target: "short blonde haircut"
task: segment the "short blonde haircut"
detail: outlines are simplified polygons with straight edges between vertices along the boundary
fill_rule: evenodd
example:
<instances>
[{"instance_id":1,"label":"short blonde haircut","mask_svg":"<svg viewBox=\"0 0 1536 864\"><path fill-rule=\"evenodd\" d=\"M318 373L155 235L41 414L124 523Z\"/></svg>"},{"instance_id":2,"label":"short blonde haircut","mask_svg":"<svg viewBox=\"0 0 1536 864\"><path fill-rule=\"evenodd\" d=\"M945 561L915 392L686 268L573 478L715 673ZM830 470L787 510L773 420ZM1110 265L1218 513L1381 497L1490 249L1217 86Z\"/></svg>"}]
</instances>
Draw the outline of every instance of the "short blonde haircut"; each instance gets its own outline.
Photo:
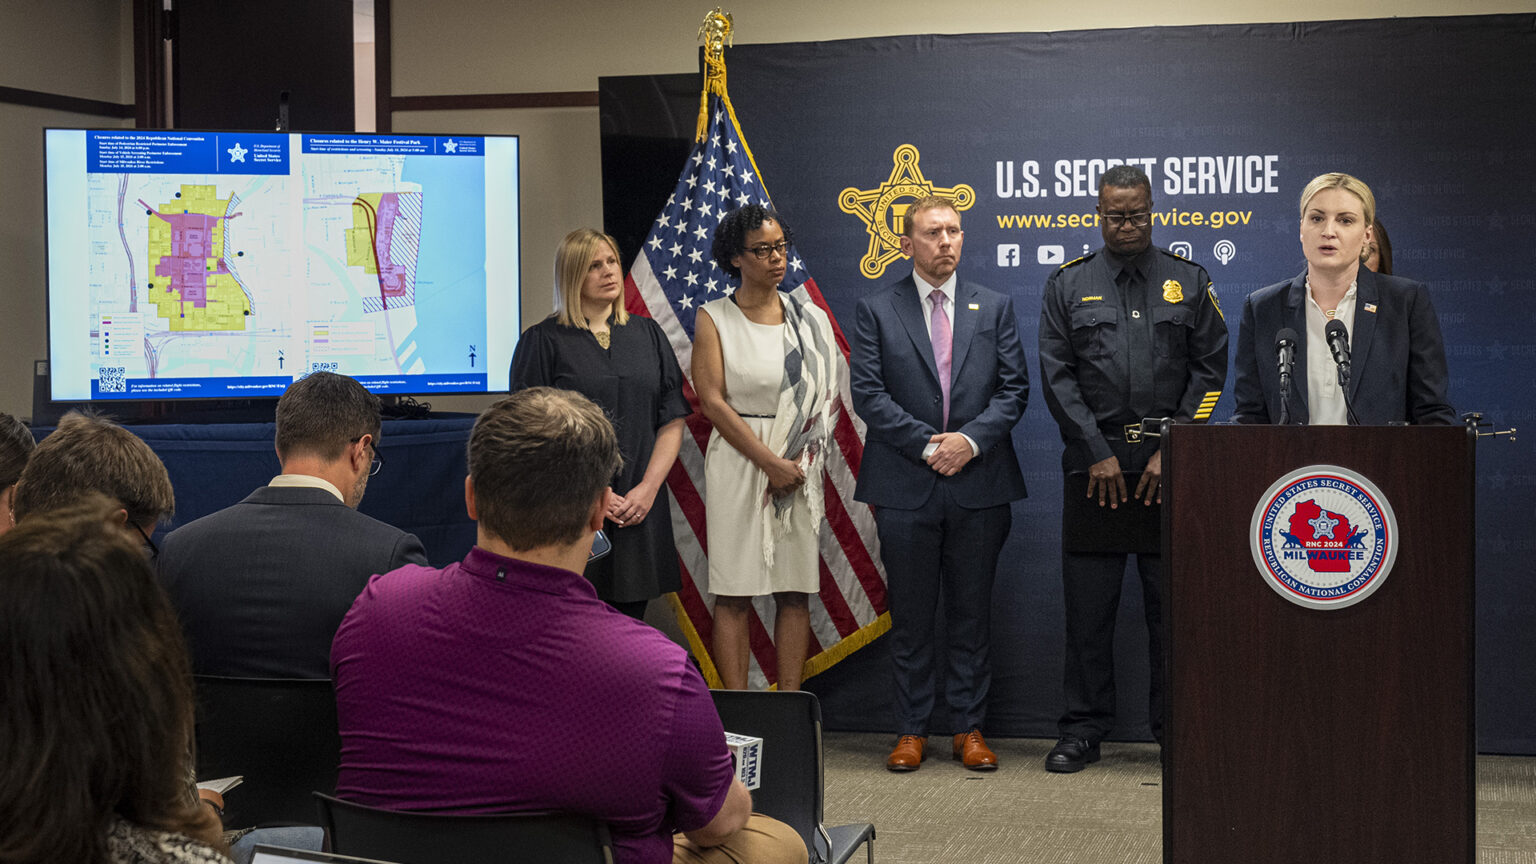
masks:
<instances>
[{"instance_id":1,"label":"short blonde haircut","mask_svg":"<svg viewBox=\"0 0 1536 864\"><path fill-rule=\"evenodd\" d=\"M929 210L940 209L949 209L957 214L957 221L960 215L959 210L954 201L946 197L935 195L929 195L920 198L908 206L903 215L903 236L912 237L914 220L916 215Z\"/></svg>"},{"instance_id":2,"label":"short blonde haircut","mask_svg":"<svg viewBox=\"0 0 1536 864\"><path fill-rule=\"evenodd\" d=\"M581 311L581 288L591 262L601 243L606 243L617 259L619 255L617 243L611 236L591 228L583 228L571 232L562 240L557 249L554 265L555 289L554 293L555 313L560 324L581 329L590 329ZM622 291L613 303L612 314L615 326L627 323L628 314L624 304L624 295ZM622 277L622 260L620 264Z\"/></svg>"},{"instance_id":3,"label":"short blonde haircut","mask_svg":"<svg viewBox=\"0 0 1536 864\"><path fill-rule=\"evenodd\" d=\"M1375 223L1376 205L1373 193L1367 184L1352 175L1340 172L1332 172L1317 176L1307 184L1301 195L1299 207L1301 219L1305 217L1308 206L1314 196L1325 189L1338 188L1355 195L1362 202L1364 222L1368 228Z\"/></svg>"}]
</instances>

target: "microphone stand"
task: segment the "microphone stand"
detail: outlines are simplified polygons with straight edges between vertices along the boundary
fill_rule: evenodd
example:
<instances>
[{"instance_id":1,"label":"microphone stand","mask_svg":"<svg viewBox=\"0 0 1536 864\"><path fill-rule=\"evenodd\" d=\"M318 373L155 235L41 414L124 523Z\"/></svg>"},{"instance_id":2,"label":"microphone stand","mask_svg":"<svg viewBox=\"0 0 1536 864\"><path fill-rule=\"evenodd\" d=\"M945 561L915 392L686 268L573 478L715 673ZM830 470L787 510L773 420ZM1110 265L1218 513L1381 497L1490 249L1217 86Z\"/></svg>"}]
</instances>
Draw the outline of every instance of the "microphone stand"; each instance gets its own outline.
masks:
<instances>
[{"instance_id":1,"label":"microphone stand","mask_svg":"<svg viewBox=\"0 0 1536 864\"><path fill-rule=\"evenodd\" d=\"M1349 391L1350 367L1348 361L1340 361L1336 359L1338 368L1337 373L1338 383L1342 392L1346 408L1348 425L1361 425L1355 413Z\"/></svg>"},{"instance_id":2,"label":"microphone stand","mask_svg":"<svg viewBox=\"0 0 1536 864\"><path fill-rule=\"evenodd\" d=\"M1288 399L1291 380L1291 373L1286 366L1279 374L1279 398L1280 404L1279 425L1289 425L1290 421Z\"/></svg>"}]
</instances>

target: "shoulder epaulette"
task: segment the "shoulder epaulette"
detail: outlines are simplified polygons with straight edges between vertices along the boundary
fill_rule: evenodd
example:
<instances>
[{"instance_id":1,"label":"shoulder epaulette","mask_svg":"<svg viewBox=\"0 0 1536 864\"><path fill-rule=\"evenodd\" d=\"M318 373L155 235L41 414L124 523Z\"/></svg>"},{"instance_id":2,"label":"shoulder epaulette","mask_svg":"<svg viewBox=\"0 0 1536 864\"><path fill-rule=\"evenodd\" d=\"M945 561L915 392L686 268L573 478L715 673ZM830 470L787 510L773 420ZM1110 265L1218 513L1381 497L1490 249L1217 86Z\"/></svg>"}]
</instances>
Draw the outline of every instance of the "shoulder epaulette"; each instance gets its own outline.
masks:
<instances>
[{"instance_id":1,"label":"shoulder epaulette","mask_svg":"<svg viewBox=\"0 0 1536 864\"><path fill-rule=\"evenodd\" d=\"M1090 259L1097 253L1093 252L1062 264L1059 269L1063 270Z\"/></svg>"}]
</instances>

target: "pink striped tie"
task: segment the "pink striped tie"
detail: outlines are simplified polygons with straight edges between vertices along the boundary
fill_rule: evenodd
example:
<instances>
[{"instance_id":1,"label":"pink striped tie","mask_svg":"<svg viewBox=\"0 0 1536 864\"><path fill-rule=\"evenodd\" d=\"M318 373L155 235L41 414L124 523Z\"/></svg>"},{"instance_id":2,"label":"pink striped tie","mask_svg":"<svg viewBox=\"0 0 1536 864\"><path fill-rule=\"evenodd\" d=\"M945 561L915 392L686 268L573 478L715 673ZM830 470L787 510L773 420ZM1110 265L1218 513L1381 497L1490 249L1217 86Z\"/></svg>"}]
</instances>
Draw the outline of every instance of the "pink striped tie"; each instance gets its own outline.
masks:
<instances>
[{"instance_id":1,"label":"pink striped tie","mask_svg":"<svg viewBox=\"0 0 1536 864\"><path fill-rule=\"evenodd\" d=\"M943 408L943 427L940 431L946 431L950 402L952 350L952 330L949 318L944 308L945 295L941 290L935 289L929 294L933 307L930 325L930 335L941 388Z\"/></svg>"}]
</instances>

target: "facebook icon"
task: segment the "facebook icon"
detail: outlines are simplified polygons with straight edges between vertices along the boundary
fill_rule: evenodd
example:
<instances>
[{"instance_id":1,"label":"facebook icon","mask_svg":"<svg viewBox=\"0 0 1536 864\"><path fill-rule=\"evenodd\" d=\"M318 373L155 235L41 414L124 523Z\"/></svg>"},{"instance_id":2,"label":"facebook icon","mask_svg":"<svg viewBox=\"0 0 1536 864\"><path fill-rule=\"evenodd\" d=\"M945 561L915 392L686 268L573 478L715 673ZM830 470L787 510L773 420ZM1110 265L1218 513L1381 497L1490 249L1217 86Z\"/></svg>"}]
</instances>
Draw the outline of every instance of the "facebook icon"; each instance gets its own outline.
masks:
<instances>
[{"instance_id":1,"label":"facebook icon","mask_svg":"<svg viewBox=\"0 0 1536 864\"><path fill-rule=\"evenodd\" d=\"M997 247L997 265L1000 267L1015 267L1020 266L1020 244L999 244Z\"/></svg>"}]
</instances>

